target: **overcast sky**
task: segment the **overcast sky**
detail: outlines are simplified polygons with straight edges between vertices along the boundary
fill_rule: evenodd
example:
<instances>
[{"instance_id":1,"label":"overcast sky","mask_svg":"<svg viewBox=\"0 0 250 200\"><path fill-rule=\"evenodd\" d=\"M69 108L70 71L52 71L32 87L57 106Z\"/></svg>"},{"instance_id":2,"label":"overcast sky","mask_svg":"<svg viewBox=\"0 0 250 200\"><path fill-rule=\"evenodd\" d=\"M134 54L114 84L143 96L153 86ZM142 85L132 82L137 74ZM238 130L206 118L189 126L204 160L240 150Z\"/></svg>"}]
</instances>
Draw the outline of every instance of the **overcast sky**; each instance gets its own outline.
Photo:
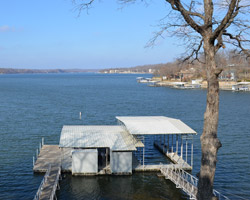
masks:
<instances>
[{"instance_id":1,"label":"overcast sky","mask_svg":"<svg viewBox=\"0 0 250 200\"><path fill-rule=\"evenodd\" d=\"M115 0L97 1L87 14L84 10L78 18L78 12L74 11L74 6L70 0L8 0L0 2L0 67L49 69L54 68L75 68L96 69L112 67L127 67L146 64L166 63L179 56L183 51L182 47L176 46L176 41L172 38L167 38L159 40L154 48L145 48L146 43L153 36L153 32L159 30L157 26L159 20L165 16L167 12L167 8L164 1L152 0L150 5L146 6L142 3L130 5L120 9L121 5L117 4Z\"/></svg>"}]
</instances>

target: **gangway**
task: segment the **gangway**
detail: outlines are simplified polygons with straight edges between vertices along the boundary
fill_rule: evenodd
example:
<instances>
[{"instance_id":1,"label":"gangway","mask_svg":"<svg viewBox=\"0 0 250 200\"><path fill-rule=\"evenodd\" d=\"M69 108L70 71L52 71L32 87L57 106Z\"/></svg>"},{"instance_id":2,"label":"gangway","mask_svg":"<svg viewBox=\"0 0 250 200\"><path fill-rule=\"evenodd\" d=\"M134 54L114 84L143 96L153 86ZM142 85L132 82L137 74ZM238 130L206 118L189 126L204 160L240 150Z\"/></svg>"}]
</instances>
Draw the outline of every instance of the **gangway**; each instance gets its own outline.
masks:
<instances>
[{"instance_id":1,"label":"gangway","mask_svg":"<svg viewBox=\"0 0 250 200\"><path fill-rule=\"evenodd\" d=\"M34 198L34 200L53 200L55 197L56 199L56 189L59 188L59 183L58 183L61 176L61 167L57 165L49 165L49 166L44 177L36 194Z\"/></svg>"},{"instance_id":2,"label":"gangway","mask_svg":"<svg viewBox=\"0 0 250 200\"><path fill-rule=\"evenodd\" d=\"M161 173L166 177L164 178L171 180L176 186L176 188L179 188L183 190L190 198L190 199L194 200L198 199L196 197L198 190L198 179L185 171L181 165L176 164L172 164L170 165L161 165L160 169ZM214 195L220 200L229 200L229 198L223 195L217 191L215 190L213 190Z\"/></svg>"}]
</instances>

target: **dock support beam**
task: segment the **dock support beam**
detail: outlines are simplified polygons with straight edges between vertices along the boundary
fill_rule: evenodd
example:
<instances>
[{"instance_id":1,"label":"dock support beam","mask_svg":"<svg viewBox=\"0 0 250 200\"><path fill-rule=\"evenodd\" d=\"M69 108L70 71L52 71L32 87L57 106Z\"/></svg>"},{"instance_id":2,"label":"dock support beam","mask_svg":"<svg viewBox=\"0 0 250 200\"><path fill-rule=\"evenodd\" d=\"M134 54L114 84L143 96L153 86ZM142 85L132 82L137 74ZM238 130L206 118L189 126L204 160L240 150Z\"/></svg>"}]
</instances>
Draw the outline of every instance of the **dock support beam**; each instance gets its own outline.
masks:
<instances>
[{"instance_id":1,"label":"dock support beam","mask_svg":"<svg viewBox=\"0 0 250 200\"><path fill-rule=\"evenodd\" d=\"M143 170L144 168L144 158L145 150L145 146L143 149Z\"/></svg>"},{"instance_id":2,"label":"dock support beam","mask_svg":"<svg viewBox=\"0 0 250 200\"><path fill-rule=\"evenodd\" d=\"M144 159L145 149L145 145L144 145L143 149L143 171L144 169ZM144 143L145 144L145 137L143 135L143 145Z\"/></svg>"},{"instance_id":3,"label":"dock support beam","mask_svg":"<svg viewBox=\"0 0 250 200\"><path fill-rule=\"evenodd\" d=\"M191 167L193 167L193 137L192 135L192 139L191 152Z\"/></svg>"},{"instance_id":4,"label":"dock support beam","mask_svg":"<svg viewBox=\"0 0 250 200\"><path fill-rule=\"evenodd\" d=\"M172 137L172 144L170 145L172 145L171 149L172 153L174 152L173 149L173 134Z\"/></svg>"},{"instance_id":5,"label":"dock support beam","mask_svg":"<svg viewBox=\"0 0 250 200\"><path fill-rule=\"evenodd\" d=\"M106 148L106 168L108 165L108 148Z\"/></svg>"},{"instance_id":6,"label":"dock support beam","mask_svg":"<svg viewBox=\"0 0 250 200\"><path fill-rule=\"evenodd\" d=\"M187 156L188 158L188 150L187 137L186 139L186 163L188 160Z\"/></svg>"},{"instance_id":7,"label":"dock support beam","mask_svg":"<svg viewBox=\"0 0 250 200\"><path fill-rule=\"evenodd\" d=\"M176 135L176 153L178 156L178 135Z\"/></svg>"},{"instance_id":8,"label":"dock support beam","mask_svg":"<svg viewBox=\"0 0 250 200\"><path fill-rule=\"evenodd\" d=\"M183 158L183 139L181 134L181 158Z\"/></svg>"},{"instance_id":9,"label":"dock support beam","mask_svg":"<svg viewBox=\"0 0 250 200\"><path fill-rule=\"evenodd\" d=\"M165 137L165 133L164 136L164 143L163 148L163 152L166 152L164 151L165 149L165 142L166 144Z\"/></svg>"},{"instance_id":10,"label":"dock support beam","mask_svg":"<svg viewBox=\"0 0 250 200\"><path fill-rule=\"evenodd\" d=\"M167 154L168 154L169 148L169 134L168 137L167 141L168 140L167 150Z\"/></svg>"}]
</instances>

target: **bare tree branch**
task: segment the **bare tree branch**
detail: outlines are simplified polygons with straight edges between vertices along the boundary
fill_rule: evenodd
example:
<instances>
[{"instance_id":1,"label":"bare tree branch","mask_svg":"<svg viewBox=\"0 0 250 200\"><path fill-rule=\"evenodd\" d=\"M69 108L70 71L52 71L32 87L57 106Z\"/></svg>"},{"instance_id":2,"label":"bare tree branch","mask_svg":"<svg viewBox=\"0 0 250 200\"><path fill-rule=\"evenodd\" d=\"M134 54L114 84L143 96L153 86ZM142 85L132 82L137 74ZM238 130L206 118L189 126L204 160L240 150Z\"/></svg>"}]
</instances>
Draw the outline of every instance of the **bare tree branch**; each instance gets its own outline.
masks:
<instances>
[{"instance_id":1,"label":"bare tree branch","mask_svg":"<svg viewBox=\"0 0 250 200\"><path fill-rule=\"evenodd\" d=\"M181 0L166 0L166 2L170 3L171 6L173 10L179 11L182 15L187 23L195 30L199 33L202 33L203 29L202 31L201 25L200 27L190 16L190 12L184 8L180 1ZM195 15L193 14L195 13L191 13L193 17L194 16L196 16L199 14ZM200 15L199 17L201 17Z\"/></svg>"},{"instance_id":2,"label":"bare tree branch","mask_svg":"<svg viewBox=\"0 0 250 200\"><path fill-rule=\"evenodd\" d=\"M241 39L240 35L233 36L231 33L224 32L226 33L223 33L223 35L227 36L232 40L236 41L237 43L235 46L240 48L243 53L247 55L247 57L250 57L250 51L247 49L243 47L242 42L249 42L250 44L250 40L247 40ZM231 44L235 45L232 43L231 43Z\"/></svg>"},{"instance_id":3,"label":"bare tree branch","mask_svg":"<svg viewBox=\"0 0 250 200\"><path fill-rule=\"evenodd\" d=\"M191 60L189 59L193 58L191 61L192 64L196 59L198 62L204 63L202 64L206 64L204 62L200 61L199 57L199 53L201 48L203 44L203 40L201 40L197 48L193 48L193 50L189 56L185 57L183 61L185 62L186 61Z\"/></svg>"},{"instance_id":4,"label":"bare tree branch","mask_svg":"<svg viewBox=\"0 0 250 200\"><path fill-rule=\"evenodd\" d=\"M221 33L222 32L224 31L227 26L229 26L228 23L236 17L238 13L239 9L239 4L240 0L231 0L231 2L229 6L227 14L225 16L222 21L221 21L219 26L215 29L211 38L211 41L214 41Z\"/></svg>"}]
</instances>

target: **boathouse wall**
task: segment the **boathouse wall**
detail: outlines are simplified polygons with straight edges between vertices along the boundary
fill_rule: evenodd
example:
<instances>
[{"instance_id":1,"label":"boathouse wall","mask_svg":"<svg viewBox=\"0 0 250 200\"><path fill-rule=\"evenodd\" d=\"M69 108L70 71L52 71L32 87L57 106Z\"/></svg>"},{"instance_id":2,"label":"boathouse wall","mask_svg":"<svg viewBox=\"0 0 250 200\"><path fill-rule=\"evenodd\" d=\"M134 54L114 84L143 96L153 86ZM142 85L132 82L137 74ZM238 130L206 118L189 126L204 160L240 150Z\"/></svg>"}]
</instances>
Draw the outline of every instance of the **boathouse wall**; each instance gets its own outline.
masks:
<instances>
[{"instance_id":1,"label":"boathouse wall","mask_svg":"<svg viewBox=\"0 0 250 200\"><path fill-rule=\"evenodd\" d=\"M81 150L74 150L72 153L72 173L73 175L82 174L96 174L98 171L98 153L97 149L85 149Z\"/></svg>"},{"instance_id":2,"label":"boathouse wall","mask_svg":"<svg viewBox=\"0 0 250 200\"><path fill-rule=\"evenodd\" d=\"M113 151L110 156L111 156L110 162L111 160L110 166L111 164L111 170L113 174L132 174L132 152L115 152Z\"/></svg>"}]
</instances>

